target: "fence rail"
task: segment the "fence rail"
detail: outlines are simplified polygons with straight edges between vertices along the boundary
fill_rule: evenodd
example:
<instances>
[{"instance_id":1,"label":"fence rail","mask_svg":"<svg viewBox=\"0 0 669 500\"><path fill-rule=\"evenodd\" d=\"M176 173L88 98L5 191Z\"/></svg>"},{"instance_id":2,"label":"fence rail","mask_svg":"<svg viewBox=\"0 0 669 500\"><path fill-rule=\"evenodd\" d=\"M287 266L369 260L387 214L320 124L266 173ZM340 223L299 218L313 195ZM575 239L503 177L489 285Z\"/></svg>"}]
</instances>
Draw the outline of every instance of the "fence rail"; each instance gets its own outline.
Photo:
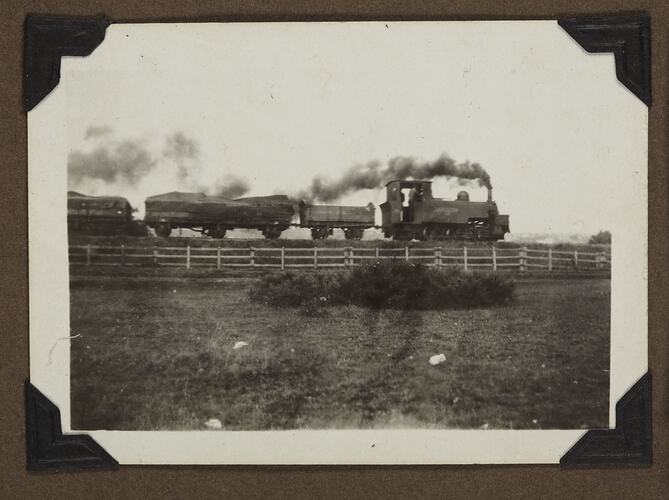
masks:
<instances>
[{"instance_id":1,"label":"fence rail","mask_svg":"<svg viewBox=\"0 0 669 500\"><path fill-rule=\"evenodd\" d=\"M355 248L351 247L329 248L252 248L200 247L187 246L179 247L134 247L121 244L116 246L94 245L70 245L69 250L69 264L90 266L94 265L127 266L166 266L192 268L203 267L218 269L227 267L268 268L286 269L291 268L315 268L349 267L376 260L399 259L436 267L457 266L466 269L480 269L530 271L609 271L611 267L611 254L606 252L559 251L550 249L479 247L443 247L429 248L415 247L385 248Z\"/></svg>"}]
</instances>

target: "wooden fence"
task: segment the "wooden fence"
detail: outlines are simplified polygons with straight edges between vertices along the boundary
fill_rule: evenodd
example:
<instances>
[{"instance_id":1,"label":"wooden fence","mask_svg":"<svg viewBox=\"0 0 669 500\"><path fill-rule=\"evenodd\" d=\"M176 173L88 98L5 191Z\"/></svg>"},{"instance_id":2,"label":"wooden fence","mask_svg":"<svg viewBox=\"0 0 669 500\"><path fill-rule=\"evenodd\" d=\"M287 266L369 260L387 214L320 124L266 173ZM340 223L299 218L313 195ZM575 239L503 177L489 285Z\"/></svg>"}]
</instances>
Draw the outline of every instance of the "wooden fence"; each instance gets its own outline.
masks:
<instances>
[{"instance_id":1,"label":"wooden fence","mask_svg":"<svg viewBox=\"0 0 669 500\"><path fill-rule=\"evenodd\" d=\"M427 248L415 247L385 248L355 248L351 247L329 248L244 248L183 246L175 247L146 247L119 245L113 246L89 245L73 245L69 247L69 263L75 265L148 266L169 266L191 268L207 267L217 269L232 267L285 269L292 268L327 268L348 267L371 261L387 259L401 259L430 266L458 266L466 269L481 269L525 271L576 271L580 270L595 271L611 271L611 253L603 252L560 251L549 249L478 247L445 247Z\"/></svg>"}]
</instances>

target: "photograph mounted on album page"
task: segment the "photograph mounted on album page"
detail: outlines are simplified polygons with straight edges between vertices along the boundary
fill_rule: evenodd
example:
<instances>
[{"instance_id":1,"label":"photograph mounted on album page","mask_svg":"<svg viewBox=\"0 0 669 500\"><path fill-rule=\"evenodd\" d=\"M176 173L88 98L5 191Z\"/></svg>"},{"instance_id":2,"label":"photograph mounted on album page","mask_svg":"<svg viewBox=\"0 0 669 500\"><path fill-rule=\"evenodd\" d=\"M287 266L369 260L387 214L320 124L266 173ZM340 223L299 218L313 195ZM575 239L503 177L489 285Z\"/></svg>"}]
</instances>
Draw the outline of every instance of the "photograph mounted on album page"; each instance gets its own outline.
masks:
<instances>
[{"instance_id":1,"label":"photograph mounted on album page","mask_svg":"<svg viewBox=\"0 0 669 500\"><path fill-rule=\"evenodd\" d=\"M119 464L465 464L558 463L579 446L582 460L585 438L622 427L620 401L642 382L647 371L647 169L649 88L643 65L618 60L636 54L606 51L596 38L617 36L609 17L584 27L578 19L535 21L300 22L119 24L94 18L79 21L69 52L60 59L60 79L28 105L29 172L30 384L59 410L64 435L86 435Z\"/></svg>"}]
</instances>

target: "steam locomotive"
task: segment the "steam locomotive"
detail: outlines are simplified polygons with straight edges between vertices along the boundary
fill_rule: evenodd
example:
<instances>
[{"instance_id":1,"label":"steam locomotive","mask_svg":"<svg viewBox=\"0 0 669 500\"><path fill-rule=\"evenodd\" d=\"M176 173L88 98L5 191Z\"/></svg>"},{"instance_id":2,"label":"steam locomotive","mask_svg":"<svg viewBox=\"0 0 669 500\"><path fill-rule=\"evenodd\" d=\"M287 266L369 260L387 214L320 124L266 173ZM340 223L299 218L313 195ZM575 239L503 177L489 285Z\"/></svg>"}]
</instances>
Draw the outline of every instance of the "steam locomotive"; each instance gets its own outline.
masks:
<instances>
[{"instance_id":1,"label":"steam locomotive","mask_svg":"<svg viewBox=\"0 0 669 500\"><path fill-rule=\"evenodd\" d=\"M312 239L324 239L333 234L334 229L342 229L346 238L351 240L362 239L365 230L373 227L382 229L385 237L397 240L440 240L453 239L500 240L509 232L509 215L500 215L489 188L487 202L471 202L466 191L459 192L455 200L436 199L432 195L431 182L419 180L393 180L386 185L386 200L381 206L382 226L375 226L375 207L371 203L366 206L316 205L304 202L294 203L288 196L280 195L240 198L234 200L197 193L172 192L148 197L145 201L145 221L132 221L132 208L124 197L93 197L68 192L68 226L71 231L92 234L120 234L139 235L140 229L152 228L158 237L168 237L175 228L188 228L214 238L223 238L228 230L239 228L258 229L266 239L277 239L289 227L294 226L311 229ZM292 223L297 214L300 223Z\"/></svg>"},{"instance_id":2,"label":"steam locomotive","mask_svg":"<svg viewBox=\"0 0 669 500\"><path fill-rule=\"evenodd\" d=\"M418 181L396 180L386 184L387 201L380 205L382 216L382 227L385 237L397 240L436 240L457 239L496 240L502 239L509 230L509 216L499 214L496 203L492 199L492 191L489 187L487 202L470 202L467 191L460 191L454 201L432 198L431 181Z\"/></svg>"}]
</instances>

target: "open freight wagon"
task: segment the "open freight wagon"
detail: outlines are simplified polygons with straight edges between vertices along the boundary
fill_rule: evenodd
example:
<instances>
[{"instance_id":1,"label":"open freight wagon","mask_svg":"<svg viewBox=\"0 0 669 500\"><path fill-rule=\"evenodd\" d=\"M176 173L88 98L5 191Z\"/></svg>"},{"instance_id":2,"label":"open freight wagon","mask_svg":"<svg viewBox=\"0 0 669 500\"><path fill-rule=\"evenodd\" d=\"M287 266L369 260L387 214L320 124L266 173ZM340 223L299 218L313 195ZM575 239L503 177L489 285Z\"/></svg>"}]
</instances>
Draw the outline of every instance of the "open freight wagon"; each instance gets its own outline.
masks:
<instances>
[{"instance_id":1,"label":"open freight wagon","mask_svg":"<svg viewBox=\"0 0 669 500\"><path fill-rule=\"evenodd\" d=\"M312 239L325 239L332 235L334 229L343 229L346 240L358 240L362 238L365 229L374 227L375 221L375 206L371 203L365 206L314 205L302 201L299 206L300 225L311 229Z\"/></svg>"}]
</instances>

